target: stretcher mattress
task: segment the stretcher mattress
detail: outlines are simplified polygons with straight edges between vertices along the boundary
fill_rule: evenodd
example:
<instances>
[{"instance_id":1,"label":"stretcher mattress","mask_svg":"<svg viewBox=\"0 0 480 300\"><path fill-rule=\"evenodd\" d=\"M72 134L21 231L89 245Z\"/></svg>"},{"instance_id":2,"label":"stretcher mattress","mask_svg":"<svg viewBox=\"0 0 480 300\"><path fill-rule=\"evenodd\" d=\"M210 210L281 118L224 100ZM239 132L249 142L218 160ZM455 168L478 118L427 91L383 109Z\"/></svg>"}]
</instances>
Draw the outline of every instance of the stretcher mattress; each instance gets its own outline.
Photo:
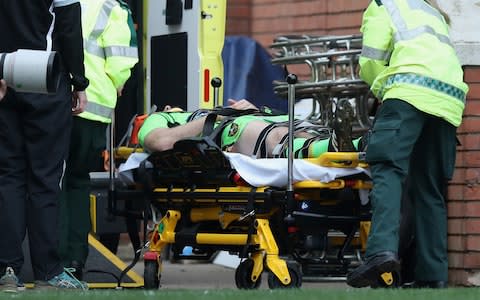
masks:
<instances>
[{"instance_id":1,"label":"stretcher mattress","mask_svg":"<svg viewBox=\"0 0 480 300\"><path fill-rule=\"evenodd\" d=\"M273 158L257 159L238 153L232 153L224 152L231 165L246 182L252 186L259 187L267 186L278 187L286 187L288 182L288 160L285 158ZM336 179L357 174L365 174L370 176L368 169L360 167L346 168L328 167L320 166L303 159L294 159L293 168L293 183L310 180L327 183ZM134 153L129 156L126 162L119 166L119 178L128 185L135 182L131 171L139 167L140 163L148 157L148 153Z\"/></svg>"}]
</instances>

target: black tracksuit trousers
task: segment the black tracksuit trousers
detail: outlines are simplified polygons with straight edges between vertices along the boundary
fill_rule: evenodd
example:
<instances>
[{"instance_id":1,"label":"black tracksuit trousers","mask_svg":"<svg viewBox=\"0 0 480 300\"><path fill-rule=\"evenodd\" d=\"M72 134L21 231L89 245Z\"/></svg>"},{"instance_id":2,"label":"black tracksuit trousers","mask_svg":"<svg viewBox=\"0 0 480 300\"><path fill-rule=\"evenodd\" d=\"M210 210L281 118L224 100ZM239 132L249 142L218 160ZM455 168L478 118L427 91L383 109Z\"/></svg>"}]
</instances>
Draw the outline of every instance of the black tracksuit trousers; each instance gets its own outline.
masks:
<instances>
[{"instance_id":1,"label":"black tracksuit trousers","mask_svg":"<svg viewBox=\"0 0 480 300\"><path fill-rule=\"evenodd\" d=\"M72 119L71 108L72 106L70 84L65 73L62 77L59 90L55 95L47 95L28 93L19 93L9 90L5 99L0 102L0 229L0 272L1 276L8 265L18 274L22 267L24 259L22 246L27 230L28 234L34 280L47 280L61 273L63 269L58 254L58 212L57 205L69 142L69 138Z\"/></svg>"}]
</instances>

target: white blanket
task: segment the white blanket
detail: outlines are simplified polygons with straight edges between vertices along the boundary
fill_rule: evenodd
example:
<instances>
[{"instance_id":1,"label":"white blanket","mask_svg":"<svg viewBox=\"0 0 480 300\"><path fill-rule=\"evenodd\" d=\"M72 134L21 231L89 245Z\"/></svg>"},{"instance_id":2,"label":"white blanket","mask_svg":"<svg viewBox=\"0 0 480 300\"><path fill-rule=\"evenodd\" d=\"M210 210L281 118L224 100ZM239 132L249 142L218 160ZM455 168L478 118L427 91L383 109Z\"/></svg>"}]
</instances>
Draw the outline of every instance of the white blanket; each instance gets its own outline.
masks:
<instances>
[{"instance_id":1,"label":"white blanket","mask_svg":"<svg viewBox=\"0 0 480 300\"><path fill-rule=\"evenodd\" d=\"M288 159L284 158L271 158L257 159L238 153L224 153L229 160L232 166L246 182L253 186L263 186L286 187L288 183ZM293 183L310 180L326 183L341 177L362 173L369 174L368 170L360 167L352 168L343 168L325 167L317 165L302 159L294 159L293 166Z\"/></svg>"},{"instance_id":2,"label":"white blanket","mask_svg":"<svg viewBox=\"0 0 480 300\"><path fill-rule=\"evenodd\" d=\"M253 186L260 187L265 186L286 187L288 183L288 162L286 158L277 158L255 159L245 155L237 153L228 153L224 153L229 160L232 166L246 182ZM300 181L311 180L323 182L325 183L346 176L363 173L369 175L369 170L360 167L352 168L343 168L325 167L314 164L302 159L294 159L293 170L293 182L295 183ZM119 167L120 178L128 184L133 182L133 178L131 174L131 170L138 168L141 162L149 156L145 153L134 153L129 156L127 161Z\"/></svg>"}]
</instances>

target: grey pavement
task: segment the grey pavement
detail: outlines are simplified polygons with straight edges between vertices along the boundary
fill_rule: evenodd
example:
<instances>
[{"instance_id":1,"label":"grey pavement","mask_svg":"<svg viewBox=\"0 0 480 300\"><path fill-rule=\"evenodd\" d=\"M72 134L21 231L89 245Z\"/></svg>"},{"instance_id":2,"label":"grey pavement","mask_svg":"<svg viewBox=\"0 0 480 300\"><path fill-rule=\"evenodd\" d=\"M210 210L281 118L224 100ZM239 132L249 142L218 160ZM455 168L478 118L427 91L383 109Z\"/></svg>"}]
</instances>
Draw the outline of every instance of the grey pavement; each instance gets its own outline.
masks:
<instances>
[{"instance_id":1,"label":"grey pavement","mask_svg":"<svg viewBox=\"0 0 480 300\"><path fill-rule=\"evenodd\" d=\"M162 276L160 281L161 289L236 289L235 280L235 269L230 267L205 262L187 260L174 263L167 261L163 261L162 272ZM337 278L328 280L320 278L304 278L302 288L312 289L321 288L334 288L345 289L348 287L342 278ZM119 250L118 256L127 263L130 255L130 246L121 246ZM143 260L140 260L133 269L138 275L143 276ZM268 275L266 271L262 275L262 280L261 289L268 289L268 285L267 281Z\"/></svg>"}]
</instances>

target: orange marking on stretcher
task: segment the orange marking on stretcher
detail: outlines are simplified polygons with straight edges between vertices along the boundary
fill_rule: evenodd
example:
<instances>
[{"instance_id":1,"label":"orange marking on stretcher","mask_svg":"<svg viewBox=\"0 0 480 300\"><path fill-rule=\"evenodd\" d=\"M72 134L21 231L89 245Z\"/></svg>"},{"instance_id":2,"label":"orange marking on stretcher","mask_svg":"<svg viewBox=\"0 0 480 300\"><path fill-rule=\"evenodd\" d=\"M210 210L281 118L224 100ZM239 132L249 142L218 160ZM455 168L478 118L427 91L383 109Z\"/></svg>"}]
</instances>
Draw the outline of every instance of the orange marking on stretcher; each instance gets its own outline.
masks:
<instances>
[{"instance_id":1,"label":"orange marking on stretcher","mask_svg":"<svg viewBox=\"0 0 480 300\"><path fill-rule=\"evenodd\" d=\"M129 141L131 145L137 145L139 144L138 133L145 120L148 116L148 114L142 114L144 115L140 115L135 118L133 126L132 133Z\"/></svg>"},{"instance_id":2,"label":"orange marking on stretcher","mask_svg":"<svg viewBox=\"0 0 480 300\"><path fill-rule=\"evenodd\" d=\"M240 186L249 186L249 184L243 179L239 173L234 173L232 177L233 182L237 185Z\"/></svg>"}]
</instances>

